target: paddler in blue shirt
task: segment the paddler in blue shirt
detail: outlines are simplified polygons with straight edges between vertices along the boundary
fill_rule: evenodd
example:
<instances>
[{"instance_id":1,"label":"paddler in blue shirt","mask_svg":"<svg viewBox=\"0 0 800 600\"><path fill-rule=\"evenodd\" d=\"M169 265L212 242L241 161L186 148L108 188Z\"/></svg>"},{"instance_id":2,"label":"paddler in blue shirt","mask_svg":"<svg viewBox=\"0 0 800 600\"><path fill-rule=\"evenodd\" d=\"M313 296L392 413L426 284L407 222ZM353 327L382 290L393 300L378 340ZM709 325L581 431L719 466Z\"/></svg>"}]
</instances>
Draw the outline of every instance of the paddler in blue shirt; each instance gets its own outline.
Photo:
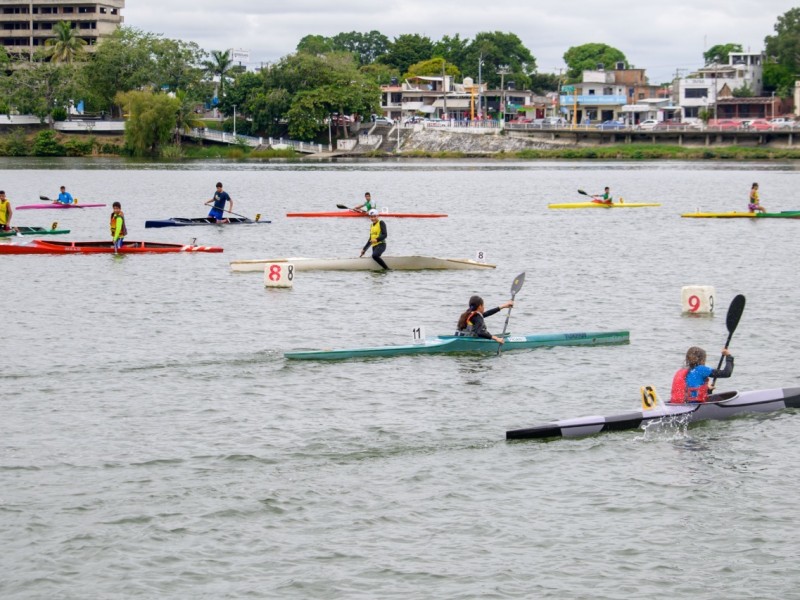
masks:
<instances>
[{"instance_id":1,"label":"paddler in blue shirt","mask_svg":"<svg viewBox=\"0 0 800 600\"><path fill-rule=\"evenodd\" d=\"M367 250L371 245L372 249L372 259L376 261L385 271L390 269L381 256L386 248L387 229L385 223L379 219L379 213L375 208L369 210L368 214L371 221L370 234L370 238L364 246L360 254L362 258Z\"/></svg>"},{"instance_id":2,"label":"paddler in blue shirt","mask_svg":"<svg viewBox=\"0 0 800 600\"><path fill-rule=\"evenodd\" d=\"M709 394L713 391L707 384L709 378L727 378L731 376L734 368L734 358L727 348L723 348L722 353L725 358L725 367L720 370L714 369L705 365L706 357L706 352L701 348L694 346L687 349L684 368L677 371L673 379L670 403L698 403L705 402Z\"/></svg>"},{"instance_id":3,"label":"paddler in blue shirt","mask_svg":"<svg viewBox=\"0 0 800 600\"><path fill-rule=\"evenodd\" d=\"M65 186L61 186L59 195L55 203L66 204L73 204L73 198L66 190Z\"/></svg>"},{"instance_id":4,"label":"paddler in blue shirt","mask_svg":"<svg viewBox=\"0 0 800 600\"><path fill-rule=\"evenodd\" d=\"M214 204L208 215L210 218L214 218L218 222L228 222L228 219L225 219L223 213L226 209L226 203L230 202L230 208L228 212L232 211L233 207L233 202L228 193L223 190L223 185L221 182L217 182L216 187L216 191L212 199L211 199L204 204L207 205Z\"/></svg>"},{"instance_id":5,"label":"paddler in blue shirt","mask_svg":"<svg viewBox=\"0 0 800 600\"><path fill-rule=\"evenodd\" d=\"M487 310L485 308L483 299L477 295L473 295L469 300L469 304L468 308L460 317L457 326L456 336L479 337L485 339L490 339L501 344L505 342L504 338L492 335L487 329L485 323L484 318L494 315L504 308L509 308L513 306L513 301L508 301L494 308Z\"/></svg>"}]
</instances>

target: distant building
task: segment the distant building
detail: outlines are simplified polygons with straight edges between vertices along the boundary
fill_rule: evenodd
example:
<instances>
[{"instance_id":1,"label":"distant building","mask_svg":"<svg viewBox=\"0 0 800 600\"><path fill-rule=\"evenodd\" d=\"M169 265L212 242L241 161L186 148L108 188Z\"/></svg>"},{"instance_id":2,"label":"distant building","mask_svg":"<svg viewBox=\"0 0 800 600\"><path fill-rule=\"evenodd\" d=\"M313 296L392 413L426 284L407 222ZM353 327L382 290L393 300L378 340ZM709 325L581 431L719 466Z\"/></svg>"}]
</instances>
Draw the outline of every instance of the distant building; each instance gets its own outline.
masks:
<instances>
[{"instance_id":1,"label":"distant building","mask_svg":"<svg viewBox=\"0 0 800 600\"><path fill-rule=\"evenodd\" d=\"M90 53L101 38L111 35L124 22L121 12L124 7L125 0L98 0L94 1L74 0L0 0L0 37L7 52L10 56L31 55L44 46L47 39L52 38L55 24L62 21L70 21L77 37L86 41L86 48Z\"/></svg>"},{"instance_id":2,"label":"distant building","mask_svg":"<svg viewBox=\"0 0 800 600\"><path fill-rule=\"evenodd\" d=\"M727 65L714 63L707 65L686 77L675 80L677 101L681 108L684 118L699 118L700 111L705 110L716 112L719 99L732 97L734 91L745 88L749 89L753 96L761 96L763 89L763 65L766 57L763 52L752 53L740 52L733 52L729 54Z\"/></svg>"},{"instance_id":3,"label":"distant building","mask_svg":"<svg viewBox=\"0 0 800 600\"><path fill-rule=\"evenodd\" d=\"M624 63L618 63L616 69L606 71L600 64L596 70L587 70L583 72L582 81L565 87L563 91L570 92L560 96L559 102L562 115L569 121L579 124L588 122L593 123L625 119L632 123L648 118L654 110L653 104L642 101L659 98L659 86L649 85L644 69L624 69ZM657 103L665 104L661 98Z\"/></svg>"}]
</instances>

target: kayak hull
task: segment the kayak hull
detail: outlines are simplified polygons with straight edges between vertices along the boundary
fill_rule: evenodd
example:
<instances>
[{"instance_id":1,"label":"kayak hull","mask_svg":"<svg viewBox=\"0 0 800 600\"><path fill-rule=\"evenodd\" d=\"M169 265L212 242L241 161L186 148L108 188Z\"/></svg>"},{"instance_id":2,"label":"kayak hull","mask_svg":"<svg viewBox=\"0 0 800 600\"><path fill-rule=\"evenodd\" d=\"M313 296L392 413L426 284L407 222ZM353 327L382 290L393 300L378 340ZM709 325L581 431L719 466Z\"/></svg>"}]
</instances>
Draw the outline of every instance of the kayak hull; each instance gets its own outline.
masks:
<instances>
[{"instance_id":1,"label":"kayak hull","mask_svg":"<svg viewBox=\"0 0 800 600\"><path fill-rule=\"evenodd\" d=\"M288 263L293 264L296 271L375 271L383 269L371 258L366 256L359 258L286 258L247 260L230 261L231 269L236 272L263 272L268 263ZM383 259L392 270L471 270L494 269L497 265L482 263L468 259L458 259L416 256L382 256Z\"/></svg>"},{"instance_id":2,"label":"kayak hull","mask_svg":"<svg viewBox=\"0 0 800 600\"><path fill-rule=\"evenodd\" d=\"M70 233L70 230L48 229L41 227L33 227L19 226L21 227L16 227L11 231L0 231L0 237L13 237L19 235L57 235Z\"/></svg>"},{"instance_id":3,"label":"kayak hull","mask_svg":"<svg viewBox=\"0 0 800 600\"><path fill-rule=\"evenodd\" d=\"M75 209L86 208L103 207L107 205L100 203L74 204L49 203L45 204L39 204L23 205L14 207L14 210L39 209Z\"/></svg>"},{"instance_id":4,"label":"kayak hull","mask_svg":"<svg viewBox=\"0 0 800 600\"><path fill-rule=\"evenodd\" d=\"M286 217L292 217L311 218L315 217L330 218L349 218L368 217L367 213L351 210L345 211L314 212L301 212L287 213ZM381 212L380 215L381 218L443 218L448 216L447 214L429 213L403 213Z\"/></svg>"},{"instance_id":5,"label":"kayak hull","mask_svg":"<svg viewBox=\"0 0 800 600\"><path fill-rule=\"evenodd\" d=\"M19 244L0 245L0 255L65 254L97 254L101 253L114 254L113 242L109 241L79 242L66 242L46 240L31 240L30 242ZM117 253L122 254L167 253L195 253L199 252L208 253L218 253L223 251L222 247L172 244L153 242L125 241Z\"/></svg>"},{"instance_id":6,"label":"kayak hull","mask_svg":"<svg viewBox=\"0 0 800 600\"><path fill-rule=\"evenodd\" d=\"M145 228L153 228L176 227L213 225L220 226L239 224L251 224L272 223L268 220L255 220L247 218L233 217L228 217L226 222L221 223L210 217L202 217L200 218L173 218L161 220L149 220L145 221Z\"/></svg>"},{"instance_id":7,"label":"kayak hull","mask_svg":"<svg viewBox=\"0 0 800 600\"><path fill-rule=\"evenodd\" d=\"M553 209L571 209L594 208L608 209L615 208L630 208L653 207L661 206L661 203L639 203L617 202L609 204L590 202L577 202L575 203L560 203L548 204L548 208Z\"/></svg>"},{"instance_id":8,"label":"kayak hull","mask_svg":"<svg viewBox=\"0 0 800 600\"><path fill-rule=\"evenodd\" d=\"M687 422L694 422L706 420L722 420L745 414L770 412L791 408L800 408L800 388L777 388L771 389L741 392L728 392L712 395L706 403L672 404L660 404L650 411L633 411L608 417L598 416L591 416L555 421L524 429L506 431L506 440L521 439L574 438L612 431L635 430L662 420L677 419Z\"/></svg>"},{"instance_id":9,"label":"kayak hull","mask_svg":"<svg viewBox=\"0 0 800 600\"><path fill-rule=\"evenodd\" d=\"M457 353L466 354L497 354L498 343L492 340L451 335L428 338L421 344L345 349L299 351L284 353L285 358L293 360L341 360L348 359ZM584 346L617 345L629 343L629 331L612 331L610 332L585 332L515 335L508 335L502 349L503 352L525 349L561 346Z\"/></svg>"},{"instance_id":10,"label":"kayak hull","mask_svg":"<svg viewBox=\"0 0 800 600\"><path fill-rule=\"evenodd\" d=\"M737 211L716 213L710 212L698 212L681 214L681 217L688 218L748 218L752 219L773 218L785 218L796 219L800 218L800 211L784 211L776 213L736 212Z\"/></svg>"}]
</instances>

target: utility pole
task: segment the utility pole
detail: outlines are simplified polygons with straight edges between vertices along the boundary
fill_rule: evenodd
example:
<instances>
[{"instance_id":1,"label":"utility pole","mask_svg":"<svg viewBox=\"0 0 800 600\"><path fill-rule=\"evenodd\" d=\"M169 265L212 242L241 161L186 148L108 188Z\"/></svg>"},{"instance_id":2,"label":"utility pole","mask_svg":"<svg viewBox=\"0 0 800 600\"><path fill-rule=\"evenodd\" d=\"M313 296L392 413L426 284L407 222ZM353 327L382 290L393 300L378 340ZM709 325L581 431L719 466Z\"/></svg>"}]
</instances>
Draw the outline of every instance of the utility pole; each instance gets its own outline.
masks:
<instances>
[{"instance_id":1,"label":"utility pole","mask_svg":"<svg viewBox=\"0 0 800 600\"><path fill-rule=\"evenodd\" d=\"M506 104L506 97L504 83L504 76L512 72L507 65L501 65L498 70L498 72L501 76L501 91L502 99L501 114L501 118L500 127L503 128L505 120Z\"/></svg>"},{"instance_id":2,"label":"utility pole","mask_svg":"<svg viewBox=\"0 0 800 600\"><path fill-rule=\"evenodd\" d=\"M445 60L443 57L442 62L442 84L443 106L443 118L447 120L447 104L446 98L447 90L445 70Z\"/></svg>"},{"instance_id":3,"label":"utility pole","mask_svg":"<svg viewBox=\"0 0 800 600\"><path fill-rule=\"evenodd\" d=\"M478 95L478 113L482 121L483 116L482 103L482 74L483 58L483 54L481 51L479 58L479 72Z\"/></svg>"}]
</instances>

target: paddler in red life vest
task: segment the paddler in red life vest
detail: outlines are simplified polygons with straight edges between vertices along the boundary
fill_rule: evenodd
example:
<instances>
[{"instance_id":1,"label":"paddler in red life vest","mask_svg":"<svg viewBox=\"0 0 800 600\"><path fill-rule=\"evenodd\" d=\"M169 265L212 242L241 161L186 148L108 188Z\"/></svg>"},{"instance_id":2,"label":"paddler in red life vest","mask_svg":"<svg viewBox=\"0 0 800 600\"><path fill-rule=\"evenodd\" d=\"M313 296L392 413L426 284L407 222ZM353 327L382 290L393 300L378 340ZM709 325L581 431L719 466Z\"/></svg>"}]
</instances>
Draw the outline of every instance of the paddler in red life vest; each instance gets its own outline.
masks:
<instances>
[{"instance_id":1,"label":"paddler in red life vest","mask_svg":"<svg viewBox=\"0 0 800 600\"><path fill-rule=\"evenodd\" d=\"M513 307L513 301L508 301L492 309L485 310L483 299L477 295L473 295L469 300L469 304L468 308L460 317L458 321L456 335L470 337L477 337L493 340L503 345L505 339L500 337L492 335L487 329L483 318L494 315L504 308Z\"/></svg>"},{"instance_id":2,"label":"paddler in red life vest","mask_svg":"<svg viewBox=\"0 0 800 600\"><path fill-rule=\"evenodd\" d=\"M706 352L698 347L690 347L686 353L685 366L676 373L673 379L670 402L675 403L684 403L705 402L711 391L707 383L709 378L729 378L732 374L734 366L734 358L726 347L722 350L722 354L725 358L725 367L721 370L714 369L705 365L706 357Z\"/></svg>"},{"instance_id":3,"label":"paddler in red life vest","mask_svg":"<svg viewBox=\"0 0 800 600\"><path fill-rule=\"evenodd\" d=\"M125 237L127 235L127 231L125 223L124 214L121 209L121 204L115 201L112 205L113 211L110 218L110 230L114 246L115 254L121 248Z\"/></svg>"},{"instance_id":4,"label":"paddler in red life vest","mask_svg":"<svg viewBox=\"0 0 800 600\"><path fill-rule=\"evenodd\" d=\"M380 265L385 270L391 270L381 257L386 248L387 229L385 223L379 219L379 212L374 208L369 210L368 214L371 221L370 234L370 238L364 246L360 254L362 258L367 250L371 245L372 249L372 259Z\"/></svg>"}]
</instances>

